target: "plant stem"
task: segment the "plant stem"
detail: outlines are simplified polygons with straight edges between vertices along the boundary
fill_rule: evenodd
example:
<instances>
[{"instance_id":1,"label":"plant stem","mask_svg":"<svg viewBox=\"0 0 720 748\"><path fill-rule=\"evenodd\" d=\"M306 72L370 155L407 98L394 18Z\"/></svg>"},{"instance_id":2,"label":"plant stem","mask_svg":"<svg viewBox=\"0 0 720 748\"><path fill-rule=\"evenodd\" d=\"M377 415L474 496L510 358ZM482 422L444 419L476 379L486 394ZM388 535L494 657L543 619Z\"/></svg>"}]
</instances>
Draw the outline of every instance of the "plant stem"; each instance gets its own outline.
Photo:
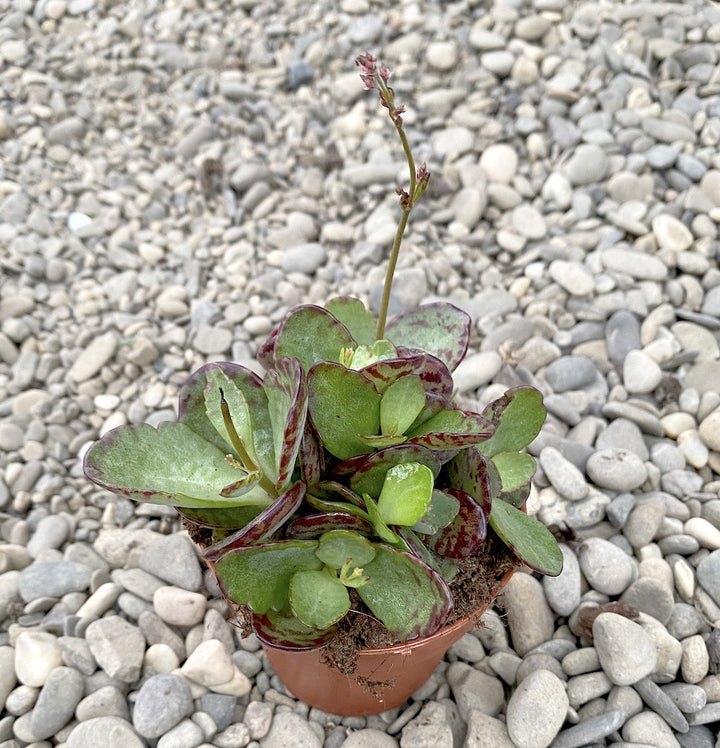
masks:
<instances>
[{"instance_id":1,"label":"plant stem","mask_svg":"<svg viewBox=\"0 0 720 748\"><path fill-rule=\"evenodd\" d=\"M412 152L403 129L400 116L393 118L391 112L391 117L399 135L410 171L410 190L402 196L408 200L403 204L401 217L397 228L388 263L379 313L376 335L377 340L383 339L384 335L392 284L404 232L411 212L414 206L417 176Z\"/></svg>"}]
</instances>

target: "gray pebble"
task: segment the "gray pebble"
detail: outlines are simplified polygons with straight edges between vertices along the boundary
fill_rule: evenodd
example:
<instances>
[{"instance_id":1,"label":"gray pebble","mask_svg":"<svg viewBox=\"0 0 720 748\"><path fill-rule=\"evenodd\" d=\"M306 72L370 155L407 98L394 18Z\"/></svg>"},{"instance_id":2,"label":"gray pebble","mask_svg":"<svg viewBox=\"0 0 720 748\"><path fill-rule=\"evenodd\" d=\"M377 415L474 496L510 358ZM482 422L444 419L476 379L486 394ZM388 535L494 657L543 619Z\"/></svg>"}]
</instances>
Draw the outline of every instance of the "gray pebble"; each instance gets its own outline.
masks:
<instances>
[{"instance_id":1,"label":"gray pebble","mask_svg":"<svg viewBox=\"0 0 720 748\"><path fill-rule=\"evenodd\" d=\"M620 615L613 613L600 613L593 623L593 633L594 643L603 670L615 685L632 685L651 673L655 667L657 660L657 653L651 638L640 625Z\"/></svg>"},{"instance_id":2,"label":"gray pebble","mask_svg":"<svg viewBox=\"0 0 720 748\"><path fill-rule=\"evenodd\" d=\"M564 723L569 704L568 699L563 682L552 673L546 670L536 670L525 678L515 690L508 701L506 715L508 734L515 744L532 748L545 748L555 737Z\"/></svg>"},{"instance_id":3,"label":"gray pebble","mask_svg":"<svg viewBox=\"0 0 720 748\"><path fill-rule=\"evenodd\" d=\"M634 684L635 690L639 693L646 705L652 709L658 714L675 730L679 732L686 732L689 726L687 721L675 703L665 691L649 678L645 678Z\"/></svg>"},{"instance_id":4,"label":"gray pebble","mask_svg":"<svg viewBox=\"0 0 720 748\"><path fill-rule=\"evenodd\" d=\"M586 467L588 475L594 483L600 487L620 492L626 492L638 488L647 478L647 469L641 459L635 454L625 449L619 448L597 450L588 460Z\"/></svg>"},{"instance_id":5,"label":"gray pebble","mask_svg":"<svg viewBox=\"0 0 720 748\"><path fill-rule=\"evenodd\" d=\"M104 748L145 748L145 743L137 734L130 724L123 719L113 716L101 716L79 723L73 728L67 739L67 748L90 748L90 746L104 746Z\"/></svg>"},{"instance_id":6,"label":"gray pebble","mask_svg":"<svg viewBox=\"0 0 720 748\"><path fill-rule=\"evenodd\" d=\"M522 657L539 644L552 638L554 627L554 618L543 592L542 584L529 574L517 573L510 580L502 594L502 604L506 610L509 629L515 651Z\"/></svg>"},{"instance_id":7,"label":"gray pebble","mask_svg":"<svg viewBox=\"0 0 720 748\"><path fill-rule=\"evenodd\" d=\"M21 571L19 579L19 593L26 602L42 597L61 597L66 594L86 590L90 583L92 571L88 568L73 561L57 561L35 562Z\"/></svg>"},{"instance_id":8,"label":"gray pebble","mask_svg":"<svg viewBox=\"0 0 720 748\"><path fill-rule=\"evenodd\" d=\"M596 367L590 359L578 356L563 356L549 364L545 372L545 377L555 393L571 390L580 389L594 382L597 375Z\"/></svg>"},{"instance_id":9,"label":"gray pebble","mask_svg":"<svg viewBox=\"0 0 720 748\"><path fill-rule=\"evenodd\" d=\"M614 709L592 718L584 720L578 724L564 730L559 733L552 744L552 748L577 748L595 743L600 743L603 739L619 729L625 721L626 715L622 710Z\"/></svg>"},{"instance_id":10,"label":"gray pebble","mask_svg":"<svg viewBox=\"0 0 720 748\"><path fill-rule=\"evenodd\" d=\"M81 673L71 667L58 667L51 672L41 690L31 715L30 726L33 735L40 740L52 737L66 724L70 721L83 694L84 681Z\"/></svg>"},{"instance_id":11,"label":"gray pebble","mask_svg":"<svg viewBox=\"0 0 720 748\"><path fill-rule=\"evenodd\" d=\"M323 742L305 719L299 715L289 711L276 712L270 731L261 741L262 748L322 748Z\"/></svg>"},{"instance_id":12,"label":"gray pebble","mask_svg":"<svg viewBox=\"0 0 720 748\"><path fill-rule=\"evenodd\" d=\"M634 560L614 544L601 538L588 538L581 545L579 551L579 559L580 567L585 577L592 587L598 591L610 595L619 595L633 582L637 575L637 569Z\"/></svg>"},{"instance_id":13,"label":"gray pebble","mask_svg":"<svg viewBox=\"0 0 720 748\"><path fill-rule=\"evenodd\" d=\"M142 686L138 692L133 713L133 725L139 734L146 738L158 738L176 725L187 715L192 712L192 697L190 688L185 679L177 675L167 674L161 674L150 677Z\"/></svg>"},{"instance_id":14,"label":"gray pebble","mask_svg":"<svg viewBox=\"0 0 720 748\"><path fill-rule=\"evenodd\" d=\"M180 588L194 592L200 589L202 581L202 574L197 554L191 542L185 535L179 534L161 536L144 550L138 561L139 567L154 576Z\"/></svg>"},{"instance_id":15,"label":"gray pebble","mask_svg":"<svg viewBox=\"0 0 720 748\"><path fill-rule=\"evenodd\" d=\"M580 603L581 595L581 576L579 563L576 554L566 545L561 543L560 547L563 557L563 568L561 574L555 577L544 576L542 580L543 587L548 604L559 615L568 616L575 610Z\"/></svg>"},{"instance_id":16,"label":"gray pebble","mask_svg":"<svg viewBox=\"0 0 720 748\"><path fill-rule=\"evenodd\" d=\"M697 580L703 588L710 596L717 605L720 605L720 550L716 550L701 560L697 567Z\"/></svg>"},{"instance_id":17,"label":"gray pebble","mask_svg":"<svg viewBox=\"0 0 720 748\"><path fill-rule=\"evenodd\" d=\"M98 663L109 676L123 682L131 683L139 678L145 650L145 639L139 629L118 616L109 616L90 623L86 630L85 635L93 655Z\"/></svg>"}]
</instances>

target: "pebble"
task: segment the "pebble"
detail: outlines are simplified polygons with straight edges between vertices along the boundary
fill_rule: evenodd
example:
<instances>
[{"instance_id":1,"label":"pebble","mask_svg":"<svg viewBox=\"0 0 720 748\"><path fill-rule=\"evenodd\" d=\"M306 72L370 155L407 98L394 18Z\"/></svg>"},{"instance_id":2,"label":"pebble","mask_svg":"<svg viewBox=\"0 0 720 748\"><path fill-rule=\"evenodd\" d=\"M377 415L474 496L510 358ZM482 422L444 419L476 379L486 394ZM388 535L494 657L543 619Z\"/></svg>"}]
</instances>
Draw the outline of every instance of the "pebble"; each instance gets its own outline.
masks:
<instances>
[{"instance_id":1,"label":"pebble","mask_svg":"<svg viewBox=\"0 0 720 748\"><path fill-rule=\"evenodd\" d=\"M544 596L542 584L535 578L527 574L515 574L508 583L502 595L502 602L507 614L509 628L514 650L522 657L539 644L552 638L554 623L552 612Z\"/></svg>"},{"instance_id":2,"label":"pebble","mask_svg":"<svg viewBox=\"0 0 720 748\"><path fill-rule=\"evenodd\" d=\"M552 673L546 670L537 670L527 676L514 691L508 702L506 714L508 735L515 744L535 748L544 748L550 745L564 723L569 704L568 697L563 682Z\"/></svg>"},{"instance_id":3,"label":"pebble","mask_svg":"<svg viewBox=\"0 0 720 748\"><path fill-rule=\"evenodd\" d=\"M118 616L109 616L89 623L85 633L90 649L98 664L110 677L126 683L131 683L139 678L146 643L145 638L139 629Z\"/></svg>"},{"instance_id":4,"label":"pebble","mask_svg":"<svg viewBox=\"0 0 720 748\"><path fill-rule=\"evenodd\" d=\"M595 538L591 537L583 541L578 554L581 571L591 586L599 592L609 595L619 595L633 582L637 575L637 569L634 560L616 545L602 538Z\"/></svg>"},{"instance_id":5,"label":"pebble","mask_svg":"<svg viewBox=\"0 0 720 748\"><path fill-rule=\"evenodd\" d=\"M646 677L654 670L657 660L657 652L650 637L640 625L620 615L613 613L600 613L595 619L592 626L593 638L602 669L614 684L621 686L634 684Z\"/></svg>"},{"instance_id":6,"label":"pebble","mask_svg":"<svg viewBox=\"0 0 720 748\"><path fill-rule=\"evenodd\" d=\"M591 360L580 356L564 356L557 359L547 366L545 373L545 377L552 390L557 393L580 389L592 383L597 376L597 371Z\"/></svg>"},{"instance_id":7,"label":"pebble","mask_svg":"<svg viewBox=\"0 0 720 748\"><path fill-rule=\"evenodd\" d=\"M153 594L153 606L158 615L169 625L190 626L200 623L203 619L207 605L206 597L199 593L190 592L173 587L161 587Z\"/></svg>"},{"instance_id":8,"label":"pebble","mask_svg":"<svg viewBox=\"0 0 720 748\"><path fill-rule=\"evenodd\" d=\"M107 332L93 339L87 347L83 349L68 371L67 377L78 384L89 380L101 370L113 357L117 349L117 339L115 333Z\"/></svg>"},{"instance_id":9,"label":"pebble","mask_svg":"<svg viewBox=\"0 0 720 748\"><path fill-rule=\"evenodd\" d=\"M580 604L582 588L582 580L579 563L577 557L571 548L564 544L560 545L563 557L563 570L557 577L543 577L542 582L546 599L549 605L555 613L568 617Z\"/></svg>"},{"instance_id":10,"label":"pebble","mask_svg":"<svg viewBox=\"0 0 720 748\"><path fill-rule=\"evenodd\" d=\"M202 574L197 555L189 538L183 534L162 536L146 547L138 560L138 566L145 571L175 586L195 593L200 589L202 582Z\"/></svg>"},{"instance_id":11,"label":"pebble","mask_svg":"<svg viewBox=\"0 0 720 748\"><path fill-rule=\"evenodd\" d=\"M573 502L583 498L588 494L589 488L581 471L562 455L560 451L549 445L543 449L539 457L540 464L551 485L563 496Z\"/></svg>"},{"instance_id":12,"label":"pebble","mask_svg":"<svg viewBox=\"0 0 720 748\"><path fill-rule=\"evenodd\" d=\"M62 665L62 653L56 637L47 632L39 631L24 631L19 634L15 642L14 667L17 679L22 685L33 687L42 687L46 682L50 674L58 667Z\"/></svg>"},{"instance_id":13,"label":"pebble","mask_svg":"<svg viewBox=\"0 0 720 748\"><path fill-rule=\"evenodd\" d=\"M144 748L145 743L125 720L115 716L100 716L79 723L72 729L67 739L67 748L88 748L89 746L102 745L108 748Z\"/></svg>"},{"instance_id":14,"label":"pebble","mask_svg":"<svg viewBox=\"0 0 720 748\"><path fill-rule=\"evenodd\" d=\"M597 486L620 492L632 491L642 485L647 478L647 468L641 459L635 454L625 449L617 448L597 450L588 460L586 466L587 473L590 478Z\"/></svg>"},{"instance_id":15,"label":"pebble","mask_svg":"<svg viewBox=\"0 0 720 748\"><path fill-rule=\"evenodd\" d=\"M50 673L43 686L31 714L30 727L32 734L39 740L54 737L71 719L83 695L84 685L84 680L81 673L73 668L60 666L56 668Z\"/></svg>"},{"instance_id":16,"label":"pebble","mask_svg":"<svg viewBox=\"0 0 720 748\"><path fill-rule=\"evenodd\" d=\"M180 676L172 674L159 674L151 677L145 681L137 694L132 721L135 730L143 737L150 739L159 737L174 727L187 715L191 713L193 704L191 690L185 679Z\"/></svg>"},{"instance_id":17,"label":"pebble","mask_svg":"<svg viewBox=\"0 0 720 748\"><path fill-rule=\"evenodd\" d=\"M308 722L299 715L289 711L284 711L276 714L269 732L260 742L261 748L322 748L324 742Z\"/></svg>"}]
</instances>

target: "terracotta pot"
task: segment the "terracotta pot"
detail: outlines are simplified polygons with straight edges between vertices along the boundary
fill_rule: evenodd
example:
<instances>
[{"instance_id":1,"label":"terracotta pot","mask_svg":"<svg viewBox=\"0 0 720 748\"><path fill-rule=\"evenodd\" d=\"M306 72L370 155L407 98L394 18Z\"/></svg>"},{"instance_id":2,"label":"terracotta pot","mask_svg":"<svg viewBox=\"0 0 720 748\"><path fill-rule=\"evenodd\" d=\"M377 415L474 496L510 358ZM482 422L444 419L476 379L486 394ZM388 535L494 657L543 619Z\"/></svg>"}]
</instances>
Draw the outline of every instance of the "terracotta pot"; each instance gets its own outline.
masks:
<instances>
[{"instance_id":1,"label":"terracotta pot","mask_svg":"<svg viewBox=\"0 0 720 748\"><path fill-rule=\"evenodd\" d=\"M328 713L344 716L366 716L380 713L401 705L426 682L444 656L448 648L474 627L481 614L492 604L492 599L485 606L445 627L432 636L379 649L362 650L358 654L357 671L351 675L346 675L322 662L322 648L302 652L282 650L262 644L271 665L288 689L299 699ZM493 597L500 594L514 572L513 567L501 579Z\"/></svg>"}]
</instances>

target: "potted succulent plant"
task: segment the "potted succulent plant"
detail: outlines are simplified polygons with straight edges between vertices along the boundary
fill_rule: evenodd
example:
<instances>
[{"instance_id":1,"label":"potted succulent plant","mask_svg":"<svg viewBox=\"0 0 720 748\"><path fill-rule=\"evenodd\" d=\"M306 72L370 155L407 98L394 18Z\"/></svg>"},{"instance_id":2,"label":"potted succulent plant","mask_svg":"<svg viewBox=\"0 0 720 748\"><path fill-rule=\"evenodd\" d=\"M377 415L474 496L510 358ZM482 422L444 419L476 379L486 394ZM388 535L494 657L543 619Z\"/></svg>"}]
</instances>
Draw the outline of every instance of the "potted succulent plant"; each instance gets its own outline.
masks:
<instances>
[{"instance_id":1,"label":"potted succulent plant","mask_svg":"<svg viewBox=\"0 0 720 748\"><path fill-rule=\"evenodd\" d=\"M403 703L427 678L450 645L472 626L521 561L543 574L558 575L563 561L555 539L541 523L523 512L536 464L523 450L538 434L546 415L540 392L530 387L513 388L478 414L454 404L452 372L466 354L471 328L470 317L450 303L433 303L403 312L385 324L393 273L408 217L430 180L425 165L416 169L386 68L367 53L357 59L365 89L376 88L402 143L410 171L409 190L399 190L401 217L392 250L378 319L357 299L338 297L323 307L305 304L290 310L257 353L265 376L230 362L210 363L192 374L180 391L178 419L155 428L147 424L122 426L104 435L85 453L84 468L89 480L134 500L176 506L215 574L221 590L248 629L257 633L275 669L294 693L311 704L338 714L369 714Z\"/></svg>"}]
</instances>

